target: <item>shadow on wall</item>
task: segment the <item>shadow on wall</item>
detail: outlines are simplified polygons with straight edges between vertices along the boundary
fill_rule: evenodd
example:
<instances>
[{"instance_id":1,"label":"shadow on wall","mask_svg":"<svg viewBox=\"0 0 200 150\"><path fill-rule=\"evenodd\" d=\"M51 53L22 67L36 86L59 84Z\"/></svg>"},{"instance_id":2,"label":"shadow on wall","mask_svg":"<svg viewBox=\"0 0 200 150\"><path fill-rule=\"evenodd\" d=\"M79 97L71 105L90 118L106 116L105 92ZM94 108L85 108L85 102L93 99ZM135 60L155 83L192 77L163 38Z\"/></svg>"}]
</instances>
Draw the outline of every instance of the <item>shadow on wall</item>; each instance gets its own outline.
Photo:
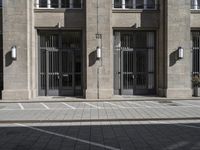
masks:
<instances>
[{"instance_id":1,"label":"shadow on wall","mask_svg":"<svg viewBox=\"0 0 200 150\"><path fill-rule=\"evenodd\" d=\"M96 50L92 51L89 55L89 65L90 67L94 65L96 62L97 58L96 54Z\"/></svg>"},{"instance_id":2,"label":"shadow on wall","mask_svg":"<svg viewBox=\"0 0 200 150\"><path fill-rule=\"evenodd\" d=\"M179 60L178 57L178 50L173 51L170 55L170 63L169 61L170 65L171 66L175 65L178 60Z\"/></svg>"},{"instance_id":3,"label":"shadow on wall","mask_svg":"<svg viewBox=\"0 0 200 150\"><path fill-rule=\"evenodd\" d=\"M128 150L146 150L150 149L155 150L179 150L200 149L199 141L200 135L197 129L199 125L198 123L194 124L190 123L190 124L148 124L139 124L137 125L133 123L125 124L120 124L116 123L111 125L78 125L70 125L64 124L60 126L58 125L29 126L21 124L15 124L11 127L1 125L0 130L1 134L0 139L4 144L0 145L0 150L7 150L9 146L9 148L18 150L35 149L41 150L44 149L58 150L59 149L70 149L77 150L81 149L88 150L88 149L92 150L96 149L101 150L109 149L107 150L121 150L119 149ZM25 138L30 137L32 138Z\"/></svg>"},{"instance_id":4,"label":"shadow on wall","mask_svg":"<svg viewBox=\"0 0 200 150\"><path fill-rule=\"evenodd\" d=\"M6 67L10 66L13 62L13 60L11 56L12 55L11 51L10 51L6 53L5 58L5 65Z\"/></svg>"}]
</instances>

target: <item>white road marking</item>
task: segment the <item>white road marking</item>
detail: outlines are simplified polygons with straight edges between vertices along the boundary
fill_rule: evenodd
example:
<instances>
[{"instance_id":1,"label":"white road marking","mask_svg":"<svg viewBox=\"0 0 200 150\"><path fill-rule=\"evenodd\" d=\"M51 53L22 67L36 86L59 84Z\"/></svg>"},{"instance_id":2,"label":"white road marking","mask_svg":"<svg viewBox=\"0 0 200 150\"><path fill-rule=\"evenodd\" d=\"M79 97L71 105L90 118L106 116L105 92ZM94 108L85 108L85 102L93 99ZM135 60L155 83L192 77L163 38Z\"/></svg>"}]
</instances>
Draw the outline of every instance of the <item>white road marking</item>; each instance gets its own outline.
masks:
<instances>
[{"instance_id":1,"label":"white road marking","mask_svg":"<svg viewBox=\"0 0 200 150\"><path fill-rule=\"evenodd\" d=\"M21 110L24 110L24 106L20 103L18 103L19 106Z\"/></svg>"},{"instance_id":2,"label":"white road marking","mask_svg":"<svg viewBox=\"0 0 200 150\"><path fill-rule=\"evenodd\" d=\"M91 104L87 102L82 102L85 104L92 107L100 109L98 108L102 108L95 105Z\"/></svg>"},{"instance_id":3,"label":"white road marking","mask_svg":"<svg viewBox=\"0 0 200 150\"><path fill-rule=\"evenodd\" d=\"M76 108L66 103L62 102L62 104L74 110L76 109Z\"/></svg>"},{"instance_id":4,"label":"white road marking","mask_svg":"<svg viewBox=\"0 0 200 150\"><path fill-rule=\"evenodd\" d=\"M115 148L110 146L108 146L94 142L89 141L73 137L57 133L49 131L42 129L37 128L35 127L29 126L22 124L15 123L15 125L27 128L40 132L56 136L71 140L80 142L82 143L91 145L99 147L104 149L115 150L120 150L119 148Z\"/></svg>"},{"instance_id":5,"label":"white road marking","mask_svg":"<svg viewBox=\"0 0 200 150\"><path fill-rule=\"evenodd\" d=\"M45 106L43 107L49 110L50 109L46 104L42 103L39 103L43 106Z\"/></svg>"},{"instance_id":6,"label":"white road marking","mask_svg":"<svg viewBox=\"0 0 200 150\"><path fill-rule=\"evenodd\" d=\"M192 128L200 129L200 127L195 126L191 125L181 124L174 124L174 125L183 127Z\"/></svg>"},{"instance_id":7,"label":"white road marking","mask_svg":"<svg viewBox=\"0 0 200 150\"><path fill-rule=\"evenodd\" d=\"M113 106L115 106L121 108L127 108L123 106L122 106L109 102L105 102L103 103L109 104Z\"/></svg>"}]
</instances>

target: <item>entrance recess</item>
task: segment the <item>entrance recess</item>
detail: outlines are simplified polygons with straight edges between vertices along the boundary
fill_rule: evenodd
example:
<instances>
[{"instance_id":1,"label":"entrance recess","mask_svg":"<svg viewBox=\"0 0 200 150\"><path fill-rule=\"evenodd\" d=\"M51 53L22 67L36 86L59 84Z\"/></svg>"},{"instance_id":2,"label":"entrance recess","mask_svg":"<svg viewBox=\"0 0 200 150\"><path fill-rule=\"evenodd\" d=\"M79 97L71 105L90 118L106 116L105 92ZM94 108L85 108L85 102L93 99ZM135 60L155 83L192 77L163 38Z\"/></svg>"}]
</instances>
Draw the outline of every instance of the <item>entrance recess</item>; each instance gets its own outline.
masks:
<instances>
[{"instance_id":1,"label":"entrance recess","mask_svg":"<svg viewBox=\"0 0 200 150\"><path fill-rule=\"evenodd\" d=\"M81 32L68 31L62 32L40 32L40 46L39 50L40 54L39 77L39 95L44 96L77 96L82 95L82 53L81 49L82 45L81 38Z\"/></svg>"},{"instance_id":2,"label":"entrance recess","mask_svg":"<svg viewBox=\"0 0 200 150\"><path fill-rule=\"evenodd\" d=\"M124 31L120 32L116 32L114 33L115 37L114 50L114 78L115 76L114 82L115 94L130 95L137 95L153 94L155 91L155 62L154 58L155 52L155 33L153 32L149 32L139 31L135 32L129 31Z\"/></svg>"}]
</instances>

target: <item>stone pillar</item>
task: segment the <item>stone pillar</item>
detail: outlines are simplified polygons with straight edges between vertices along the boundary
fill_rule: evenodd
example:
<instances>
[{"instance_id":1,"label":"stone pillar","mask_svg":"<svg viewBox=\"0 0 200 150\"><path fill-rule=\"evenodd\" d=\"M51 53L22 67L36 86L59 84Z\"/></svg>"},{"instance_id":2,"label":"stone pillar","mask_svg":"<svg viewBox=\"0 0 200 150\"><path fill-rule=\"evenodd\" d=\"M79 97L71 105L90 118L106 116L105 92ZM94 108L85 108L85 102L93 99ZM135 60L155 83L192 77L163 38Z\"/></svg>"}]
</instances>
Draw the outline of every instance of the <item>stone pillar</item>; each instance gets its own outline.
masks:
<instances>
[{"instance_id":1,"label":"stone pillar","mask_svg":"<svg viewBox=\"0 0 200 150\"><path fill-rule=\"evenodd\" d=\"M86 94L86 98L92 99L101 98L109 98L112 96L113 92L113 70L112 63L113 65L112 36L111 18L112 10L112 1L104 0L86 0L86 40L87 74L87 79L86 83L87 87ZM100 34L102 34L101 48L102 50L102 59L100 60L96 60L96 48L98 45L98 39L96 39L96 35L98 29ZM98 20L97 19L97 2L99 3Z\"/></svg>"},{"instance_id":2,"label":"stone pillar","mask_svg":"<svg viewBox=\"0 0 200 150\"><path fill-rule=\"evenodd\" d=\"M30 86L30 67L30 58L29 60L30 54L29 56L30 50L30 22L31 18L30 16L33 5L34 7L34 2L31 0L19 0L15 1L11 0L6 0L5 2L4 0L3 19L3 26L4 24L3 33L3 43L4 71L4 89L2 95L3 99L13 99L11 100L17 99L21 100L24 99L28 99L31 97ZM16 45L17 49L17 59L15 60L14 61L11 57L11 47L13 46Z\"/></svg>"},{"instance_id":3,"label":"stone pillar","mask_svg":"<svg viewBox=\"0 0 200 150\"><path fill-rule=\"evenodd\" d=\"M166 76L167 88L165 92L165 96L167 97L174 98L187 98L192 96L191 79L191 69L192 57L190 43L190 31L191 33L190 24L190 1L182 0L166 0L165 11L166 11L165 16L165 24L166 22L165 31L166 31L165 36L165 52L167 59L165 63L167 64L166 69ZM178 59L177 57L178 47L182 47L184 50L184 58L182 59Z\"/></svg>"}]
</instances>

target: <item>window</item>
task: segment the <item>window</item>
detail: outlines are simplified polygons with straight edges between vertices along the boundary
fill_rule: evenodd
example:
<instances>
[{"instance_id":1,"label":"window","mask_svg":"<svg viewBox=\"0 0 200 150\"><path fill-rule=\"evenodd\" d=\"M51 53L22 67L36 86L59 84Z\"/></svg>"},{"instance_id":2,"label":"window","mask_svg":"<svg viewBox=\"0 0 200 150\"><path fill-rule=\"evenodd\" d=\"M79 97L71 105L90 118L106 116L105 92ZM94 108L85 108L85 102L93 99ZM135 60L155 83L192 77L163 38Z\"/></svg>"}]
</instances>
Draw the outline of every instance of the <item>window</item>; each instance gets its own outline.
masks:
<instances>
[{"instance_id":1,"label":"window","mask_svg":"<svg viewBox=\"0 0 200 150\"><path fill-rule=\"evenodd\" d=\"M191 9L196 9L194 10L200 9L200 0L191 0Z\"/></svg>"},{"instance_id":2,"label":"window","mask_svg":"<svg viewBox=\"0 0 200 150\"><path fill-rule=\"evenodd\" d=\"M159 0L114 0L113 8L114 6L114 8L129 9L157 9L157 1Z\"/></svg>"},{"instance_id":3,"label":"window","mask_svg":"<svg viewBox=\"0 0 200 150\"><path fill-rule=\"evenodd\" d=\"M82 0L36 0L36 8L69 8L71 9L76 8L82 8Z\"/></svg>"},{"instance_id":4,"label":"window","mask_svg":"<svg viewBox=\"0 0 200 150\"><path fill-rule=\"evenodd\" d=\"M47 0L39 0L39 7L47 7Z\"/></svg>"}]
</instances>

